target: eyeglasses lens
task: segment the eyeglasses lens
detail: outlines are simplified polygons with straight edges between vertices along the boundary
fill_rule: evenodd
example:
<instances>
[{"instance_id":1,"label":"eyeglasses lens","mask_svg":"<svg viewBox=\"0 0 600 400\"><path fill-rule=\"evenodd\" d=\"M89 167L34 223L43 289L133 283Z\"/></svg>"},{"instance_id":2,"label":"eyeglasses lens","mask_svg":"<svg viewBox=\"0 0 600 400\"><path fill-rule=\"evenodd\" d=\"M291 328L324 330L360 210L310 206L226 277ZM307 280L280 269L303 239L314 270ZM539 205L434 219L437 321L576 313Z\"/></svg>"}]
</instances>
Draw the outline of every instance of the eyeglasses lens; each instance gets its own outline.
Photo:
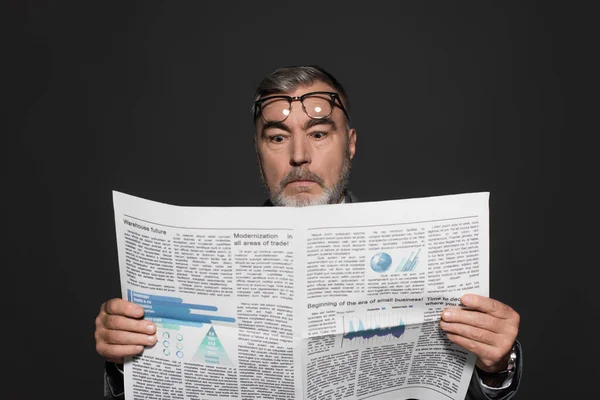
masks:
<instances>
[{"instance_id":1,"label":"eyeglasses lens","mask_svg":"<svg viewBox=\"0 0 600 400\"><path fill-rule=\"evenodd\" d=\"M273 99L270 99L264 102L261 107L262 113L263 118L267 121L282 121L287 118L291 110L289 100L282 98L277 98Z\"/></svg>"},{"instance_id":2,"label":"eyeglasses lens","mask_svg":"<svg viewBox=\"0 0 600 400\"><path fill-rule=\"evenodd\" d=\"M332 110L331 107L331 101L329 97L325 98L317 95L304 98L303 105L307 114L312 118L316 118L317 119L326 117L330 115Z\"/></svg>"},{"instance_id":3,"label":"eyeglasses lens","mask_svg":"<svg viewBox=\"0 0 600 400\"><path fill-rule=\"evenodd\" d=\"M285 120L291 112L291 105L287 98L273 98L265 101L261 106L262 115L265 120L271 122L279 122ZM308 116L316 119L328 117L332 111L331 99L328 95L317 94L313 96L308 96L304 98L302 103L305 111Z\"/></svg>"}]
</instances>

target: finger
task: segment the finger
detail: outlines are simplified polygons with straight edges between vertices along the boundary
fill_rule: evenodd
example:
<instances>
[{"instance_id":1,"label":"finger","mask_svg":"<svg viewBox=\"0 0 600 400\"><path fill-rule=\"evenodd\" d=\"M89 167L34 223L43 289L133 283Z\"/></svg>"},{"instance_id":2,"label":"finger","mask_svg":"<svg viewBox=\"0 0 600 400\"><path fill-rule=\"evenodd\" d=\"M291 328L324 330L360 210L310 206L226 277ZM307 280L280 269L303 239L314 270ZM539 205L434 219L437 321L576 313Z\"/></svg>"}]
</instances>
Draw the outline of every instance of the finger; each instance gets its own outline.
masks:
<instances>
[{"instance_id":1,"label":"finger","mask_svg":"<svg viewBox=\"0 0 600 400\"><path fill-rule=\"evenodd\" d=\"M485 364L495 364L504 359L505 357L506 351L501 348L493 346L465 337L451 333L447 333L446 336L452 342L473 353L481 360L490 360Z\"/></svg>"},{"instance_id":2,"label":"finger","mask_svg":"<svg viewBox=\"0 0 600 400\"><path fill-rule=\"evenodd\" d=\"M449 323L442 320L440 323L440 327L445 333L448 339L466 349L476 354L479 362L485 369L498 367L500 369L506 366L507 355L514 344L516 338L516 334L508 333L497 334L489 331L466 325L454 323Z\"/></svg>"},{"instance_id":3,"label":"finger","mask_svg":"<svg viewBox=\"0 0 600 400\"><path fill-rule=\"evenodd\" d=\"M126 316L132 318L140 318L144 316L144 311L142 307L138 305L120 298L115 298L108 301L103 304L102 309L106 314L115 315L121 315Z\"/></svg>"},{"instance_id":4,"label":"finger","mask_svg":"<svg viewBox=\"0 0 600 400\"><path fill-rule=\"evenodd\" d=\"M97 328L102 328L106 330L123 331L137 333L154 334L156 331L156 327L155 323L151 321L135 319L118 315L113 315L105 314L99 319L99 323L97 323Z\"/></svg>"},{"instance_id":5,"label":"finger","mask_svg":"<svg viewBox=\"0 0 600 400\"><path fill-rule=\"evenodd\" d=\"M503 319L507 319L511 317L515 314L514 310L509 306L497 300L487 297L474 294L465 294L460 298L463 305L471 309L475 310Z\"/></svg>"},{"instance_id":6,"label":"finger","mask_svg":"<svg viewBox=\"0 0 600 400\"><path fill-rule=\"evenodd\" d=\"M472 311L459 308L448 308L443 310L441 320L445 322L462 324L486 330L497 333L501 332L501 328L504 321L478 311Z\"/></svg>"},{"instance_id":7,"label":"finger","mask_svg":"<svg viewBox=\"0 0 600 400\"><path fill-rule=\"evenodd\" d=\"M459 323L451 323L441 320L440 323L440 328L445 332L466 338L487 345L492 346L503 341L502 337L498 334L485 329L483 329L472 326Z\"/></svg>"},{"instance_id":8,"label":"finger","mask_svg":"<svg viewBox=\"0 0 600 400\"><path fill-rule=\"evenodd\" d=\"M98 343L96 346L97 353L107 360L113 362L122 363L124 358L125 357L134 355L139 354L144 350L144 346L138 345L109 345L105 343Z\"/></svg>"},{"instance_id":9,"label":"finger","mask_svg":"<svg viewBox=\"0 0 600 400\"><path fill-rule=\"evenodd\" d=\"M154 334L149 335L149 334L136 333L118 330L104 330L99 332L99 342L105 343L109 345L143 345L141 346L154 345L157 341L157 336Z\"/></svg>"}]
</instances>

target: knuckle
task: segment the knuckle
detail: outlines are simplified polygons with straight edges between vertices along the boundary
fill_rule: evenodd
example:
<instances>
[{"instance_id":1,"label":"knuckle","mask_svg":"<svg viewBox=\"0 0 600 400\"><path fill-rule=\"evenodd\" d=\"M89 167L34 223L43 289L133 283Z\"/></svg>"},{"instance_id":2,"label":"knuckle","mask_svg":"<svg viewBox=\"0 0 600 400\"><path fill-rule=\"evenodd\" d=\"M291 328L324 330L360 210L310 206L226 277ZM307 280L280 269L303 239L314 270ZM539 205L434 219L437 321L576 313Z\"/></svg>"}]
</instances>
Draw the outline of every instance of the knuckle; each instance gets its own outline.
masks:
<instances>
[{"instance_id":1,"label":"knuckle","mask_svg":"<svg viewBox=\"0 0 600 400\"><path fill-rule=\"evenodd\" d=\"M514 343L514 339L506 338L505 339L502 344L501 348L506 350L504 351L506 352L508 351L513 347Z\"/></svg>"},{"instance_id":2,"label":"knuckle","mask_svg":"<svg viewBox=\"0 0 600 400\"><path fill-rule=\"evenodd\" d=\"M503 358L505 356L506 352L499 348L495 348L495 349L490 351L490 358L494 359L495 360L499 360Z\"/></svg>"},{"instance_id":3,"label":"knuckle","mask_svg":"<svg viewBox=\"0 0 600 400\"><path fill-rule=\"evenodd\" d=\"M476 342L472 340L468 340L466 343L466 347L468 351L475 352L477 349L477 344Z\"/></svg>"},{"instance_id":4,"label":"knuckle","mask_svg":"<svg viewBox=\"0 0 600 400\"><path fill-rule=\"evenodd\" d=\"M121 299L117 298L112 298L105 303L105 312L110 315L113 314L117 313L118 309L118 304Z\"/></svg>"},{"instance_id":5,"label":"knuckle","mask_svg":"<svg viewBox=\"0 0 600 400\"><path fill-rule=\"evenodd\" d=\"M94 338L97 345L98 347L98 345L101 341L101 335L98 329L94 332Z\"/></svg>"},{"instance_id":6,"label":"knuckle","mask_svg":"<svg viewBox=\"0 0 600 400\"><path fill-rule=\"evenodd\" d=\"M107 329L114 329L117 327L118 323L114 317L109 315L107 315L102 321L102 326Z\"/></svg>"},{"instance_id":7,"label":"knuckle","mask_svg":"<svg viewBox=\"0 0 600 400\"><path fill-rule=\"evenodd\" d=\"M503 308L504 304L495 299L489 299L491 300L490 307L492 313L496 313L500 311Z\"/></svg>"},{"instance_id":8,"label":"knuckle","mask_svg":"<svg viewBox=\"0 0 600 400\"><path fill-rule=\"evenodd\" d=\"M113 347L108 347L105 352L105 354L104 354L106 358L114 359L120 357L120 354L116 351L111 348Z\"/></svg>"},{"instance_id":9,"label":"knuckle","mask_svg":"<svg viewBox=\"0 0 600 400\"><path fill-rule=\"evenodd\" d=\"M126 309L126 313L129 315L134 315L136 311L138 306L131 302L127 302L125 305Z\"/></svg>"},{"instance_id":10,"label":"knuckle","mask_svg":"<svg viewBox=\"0 0 600 400\"><path fill-rule=\"evenodd\" d=\"M506 317L510 319L514 318L518 318L518 314L512 307L508 305L504 305L503 310L504 314L508 316Z\"/></svg>"},{"instance_id":11,"label":"knuckle","mask_svg":"<svg viewBox=\"0 0 600 400\"><path fill-rule=\"evenodd\" d=\"M104 311L105 310L107 314L112 314L115 312L115 308L116 304L115 303L115 299L111 299L106 302L106 307L104 307Z\"/></svg>"},{"instance_id":12,"label":"knuckle","mask_svg":"<svg viewBox=\"0 0 600 400\"><path fill-rule=\"evenodd\" d=\"M519 314L515 312L515 314L514 318L516 327L517 327L517 329L520 324L520 314Z\"/></svg>"},{"instance_id":13,"label":"knuckle","mask_svg":"<svg viewBox=\"0 0 600 400\"><path fill-rule=\"evenodd\" d=\"M127 330L125 326L125 321L123 317L118 316L114 315L116 316L108 316L105 320L105 327L108 329L120 331L123 330Z\"/></svg>"},{"instance_id":14,"label":"knuckle","mask_svg":"<svg viewBox=\"0 0 600 400\"><path fill-rule=\"evenodd\" d=\"M485 314L479 313L476 315L473 322L474 322L475 326L480 327L486 327L487 325L487 319Z\"/></svg>"},{"instance_id":15,"label":"knuckle","mask_svg":"<svg viewBox=\"0 0 600 400\"><path fill-rule=\"evenodd\" d=\"M473 329L470 329L469 336L474 339L476 340L480 340L484 338L485 336L484 331L480 329L475 328L471 328Z\"/></svg>"},{"instance_id":16,"label":"knuckle","mask_svg":"<svg viewBox=\"0 0 600 400\"><path fill-rule=\"evenodd\" d=\"M495 364L496 360L498 360L503 357L502 356L501 352L497 349L496 349L492 348L494 349L489 349L486 351L485 352L485 358L491 361L492 364Z\"/></svg>"},{"instance_id":17,"label":"knuckle","mask_svg":"<svg viewBox=\"0 0 600 400\"><path fill-rule=\"evenodd\" d=\"M122 344L122 338L118 331L108 331L106 335L106 339L107 343L114 344Z\"/></svg>"},{"instance_id":18,"label":"knuckle","mask_svg":"<svg viewBox=\"0 0 600 400\"><path fill-rule=\"evenodd\" d=\"M112 299L107 301L103 304L103 311L107 314L111 314L112 312Z\"/></svg>"}]
</instances>

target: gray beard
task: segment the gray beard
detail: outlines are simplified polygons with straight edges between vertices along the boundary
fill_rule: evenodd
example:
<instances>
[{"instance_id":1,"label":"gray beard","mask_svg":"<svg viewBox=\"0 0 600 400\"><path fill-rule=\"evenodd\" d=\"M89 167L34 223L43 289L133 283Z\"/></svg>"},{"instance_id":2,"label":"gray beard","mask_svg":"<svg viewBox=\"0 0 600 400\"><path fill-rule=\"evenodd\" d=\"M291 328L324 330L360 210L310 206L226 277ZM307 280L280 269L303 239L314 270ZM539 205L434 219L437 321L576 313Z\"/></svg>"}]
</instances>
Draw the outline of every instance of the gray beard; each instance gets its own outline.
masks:
<instances>
[{"instance_id":1,"label":"gray beard","mask_svg":"<svg viewBox=\"0 0 600 400\"><path fill-rule=\"evenodd\" d=\"M339 203L347 187L349 181L351 168L351 162L349 148L347 147L345 153L342 168L339 176L336 182L331 186L325 186L323 178L320 175L309 172L299 167L294 167L281 181L278 188L271 190L265 181L262 165L258 156L260 176L262 182L269 193L269 198L273 205L277 206L300 207L316 205L334 204ZM283 193L285 186L289 183L303 178L307 178L319 184L323 189L322 195L317 196L305 195L287 196Z\"/></svg>"}]
</instances>

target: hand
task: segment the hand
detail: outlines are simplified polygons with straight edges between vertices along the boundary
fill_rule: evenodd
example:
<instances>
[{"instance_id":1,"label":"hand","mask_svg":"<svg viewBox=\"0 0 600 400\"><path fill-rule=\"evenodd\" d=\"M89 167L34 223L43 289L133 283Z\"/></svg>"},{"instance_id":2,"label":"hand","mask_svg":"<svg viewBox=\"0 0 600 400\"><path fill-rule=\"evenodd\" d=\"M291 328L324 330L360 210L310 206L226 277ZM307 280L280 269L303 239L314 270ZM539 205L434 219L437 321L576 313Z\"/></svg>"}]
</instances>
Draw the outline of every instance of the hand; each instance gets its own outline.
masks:
<instances>
[{"instance_id":1,"label":"hand","mask_svg":"<svg viewBox=\"0 0 600 400\"><path fill-rule=\"evenodd\" d=\"M123 363L124 357L141 353L145 345L153 345L157 342L156 334L156 326L153 322L140 319L144 316L144 311L142 307L126 300L118 298L114 298L102 304L100 311L95 320L96 329L95 332L96 352L108 361L119 363Z\"/></svg>"},{"instance_id":2,"label":"hand","mask_svg":"<svg viewBox=\"0 0 600 400\"><path fill-rule=\"evenodd\" d=\"M520 320L520 315L509 306L498 301L490 298L473 294L462 295L461 301L467 309L459 308L447 308L443 310L440 325L441 329L445 332L449 340L474 353L477 357L476 366L482 370L489 372L497 372L505 370L508 365L508 357L517 337Z\"/></svg>"}]
</instances>

